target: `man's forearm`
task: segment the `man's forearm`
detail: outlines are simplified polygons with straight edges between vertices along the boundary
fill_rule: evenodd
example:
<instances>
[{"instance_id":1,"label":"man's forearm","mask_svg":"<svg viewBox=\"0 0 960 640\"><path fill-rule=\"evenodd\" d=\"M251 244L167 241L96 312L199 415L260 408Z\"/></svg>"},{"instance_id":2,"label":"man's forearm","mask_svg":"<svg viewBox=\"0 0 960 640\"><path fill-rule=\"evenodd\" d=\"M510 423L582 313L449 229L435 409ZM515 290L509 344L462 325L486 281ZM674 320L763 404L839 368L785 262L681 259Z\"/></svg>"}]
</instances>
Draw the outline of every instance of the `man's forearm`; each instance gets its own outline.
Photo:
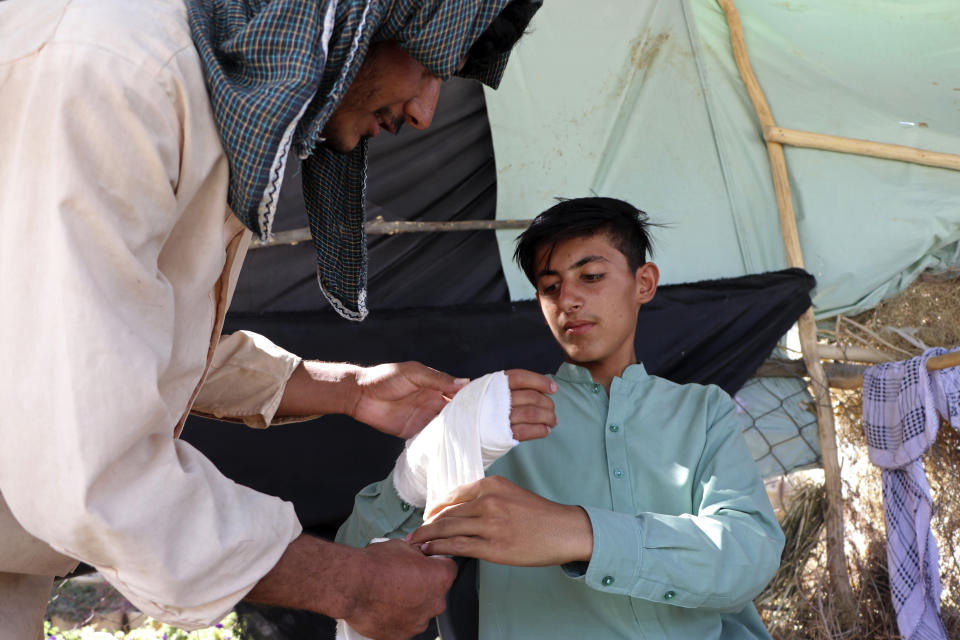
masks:
<instances>
[{"instance_id":1,"label":"man's forearm","mask_svg":"<svg viewBox=\"0 0 960 640\"><path fill-rule=\"evenodd\" d=\"M355 403L356 377L360 367L345 363L332 363L303 360L288 380L279 406L275 415L279 417L286 416L300 416L348 413Z\"/></svg>"},{"instance_id":2,"label":"man's forearm","mask_svg":"<svg viewBox=\"0 0 960 640\"><path fill-rule=\"evenodd\" d=\"M407 543L396 540L371 545L363 549L355 549L303 535L291 543L278 563L247 595L248 600L276 606L307 610L346 620L355 630L368 637L388 640L408 638L425 630L430 620L445 609L445 595L456 574L455 565L451 559L427 557Z\"/></svg>"},{"instance_id":3,"label":"man's forearm","mask_svg":"<svg viewBox=\"0 0 960 640\"><path fill-rule=\"evenodd\" d=\"M354 606L353 585L362 582L363 563L358 550L306 535L302 535L291 543L277 564L248 594L246 599L268 605L319 612L335 618L348 617Z\"/></svg>"}]
</instances>

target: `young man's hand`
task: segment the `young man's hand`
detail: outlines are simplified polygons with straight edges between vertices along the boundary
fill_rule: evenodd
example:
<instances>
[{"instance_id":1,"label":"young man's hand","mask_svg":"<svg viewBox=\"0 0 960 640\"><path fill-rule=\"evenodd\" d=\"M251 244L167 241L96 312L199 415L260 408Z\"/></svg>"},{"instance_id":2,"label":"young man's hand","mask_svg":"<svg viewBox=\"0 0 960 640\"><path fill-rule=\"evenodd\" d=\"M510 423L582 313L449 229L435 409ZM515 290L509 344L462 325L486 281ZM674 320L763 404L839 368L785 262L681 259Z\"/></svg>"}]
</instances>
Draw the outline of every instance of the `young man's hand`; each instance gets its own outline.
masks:
<instances>
[{"instance_id":1,"label":"young man's hand","mask_svg":"<svg viewBox=\"0 0 960 640\"><path fill-rule=\"evenodd\" d=\"M425 554L473 557L495 563L519 566L538 566L557 565L575 561L589 561L592 555L593 539L592 527L586 512L579 506L555 503L524 489L499 476L492 476L458 488L430 513L424 515L428 522L408 536L408 542L420 545Z\"/></svg>"},{"instance_id":2,"label":"young man's hand","mask_svg":"<svg viewBox=\"0 0 960 640\"><path fill-rule=\"evenodd\" d=\"M557 422L553 401L547 395L556 392L556 384L547 376L523 369L511 369L506 372L511 392L511 427L515 438L520 441L542 438L548 435Z\"/></svg>"}]
</instances>

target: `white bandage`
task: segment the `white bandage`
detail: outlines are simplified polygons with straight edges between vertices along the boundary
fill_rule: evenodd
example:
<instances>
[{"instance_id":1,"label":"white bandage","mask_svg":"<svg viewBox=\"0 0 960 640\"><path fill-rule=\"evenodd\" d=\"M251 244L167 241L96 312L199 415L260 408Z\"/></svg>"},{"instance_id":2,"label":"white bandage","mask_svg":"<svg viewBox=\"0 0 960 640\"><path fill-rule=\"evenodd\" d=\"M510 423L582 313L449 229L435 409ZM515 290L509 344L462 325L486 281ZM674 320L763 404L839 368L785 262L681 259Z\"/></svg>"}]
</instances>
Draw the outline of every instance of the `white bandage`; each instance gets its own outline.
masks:
<instances>
[{"instance_id":1,"label":"white bandage","mask_svg":"<svg viewBox=\"0 0 960 640\"><path fill-rule=\"evenodd\" d=\"M397 460L392 477L398 495L413 506L428 509L458 486L484 478L484 470L518 443L513 435L510 423L510 393L508 379L504 372L498 371L476 379L459 391L441 413L416 436L409 440Z\"/></svg>"},{"instance_id":2,"label":"white bandage","mask_svg":"<svg viewBox=\"0 0 960 640\"><path fill-rule=\"evenodd\" d=\"M511 399L508 380L504 372L498 371L474 380L458 392L447 406L419 434L407 441L404 450L397 459L392 476L395 490L401 499L410 504L422 508L431 507L457 487L483 478L485 469L519 442L513 436L510 421ZM367 640L342 620L337 620L337 640Z\"/></svg>"}]
</instances>

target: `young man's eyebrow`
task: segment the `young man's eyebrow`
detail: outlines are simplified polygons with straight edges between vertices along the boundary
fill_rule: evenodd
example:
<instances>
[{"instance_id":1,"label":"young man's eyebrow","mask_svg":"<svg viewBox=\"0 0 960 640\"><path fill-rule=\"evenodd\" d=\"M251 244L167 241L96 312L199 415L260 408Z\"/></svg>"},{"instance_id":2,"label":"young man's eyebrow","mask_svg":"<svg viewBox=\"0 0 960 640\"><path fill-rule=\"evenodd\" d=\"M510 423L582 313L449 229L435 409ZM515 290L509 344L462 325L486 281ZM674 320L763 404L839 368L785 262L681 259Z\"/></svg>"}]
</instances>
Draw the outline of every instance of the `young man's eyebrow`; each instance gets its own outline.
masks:
<instances>
[{"instance_id":1,"label":"young man's eyebrow","mask_svg":"<svg viewBox=\"0 0 960 640\"><path fill-rule=\"evenodd\" d=\"M605 257L601 256L592 255L590 256L585 256L570 266L567 270L574 270L594 261L608 261ZM558 271L551 269L544 269L536 274L536 279L549 275L558 275Z\"/></svg>"}]
</instances>

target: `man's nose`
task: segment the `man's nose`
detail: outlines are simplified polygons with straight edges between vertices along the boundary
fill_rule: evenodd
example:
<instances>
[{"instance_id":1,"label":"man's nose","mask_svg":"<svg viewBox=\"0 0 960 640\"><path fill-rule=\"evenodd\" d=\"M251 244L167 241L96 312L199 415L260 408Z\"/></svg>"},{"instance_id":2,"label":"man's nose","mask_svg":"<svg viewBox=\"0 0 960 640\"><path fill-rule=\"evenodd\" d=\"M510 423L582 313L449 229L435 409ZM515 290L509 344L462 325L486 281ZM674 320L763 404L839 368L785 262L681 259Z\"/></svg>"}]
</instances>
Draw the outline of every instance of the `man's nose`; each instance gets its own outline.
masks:
<instances>
[{"instance_id":1,"label":"man's nose","mask_svg":"<svg viewBox=\"0 0 960 640\"><path fill-rule=\"evenodd\" d=\"M432 77L425 80L417 95L404 104L404 114L406 122L416 129L427 129L432 122L439 95L442 80L436 77Z\"/></svg>"}]
</instances>

